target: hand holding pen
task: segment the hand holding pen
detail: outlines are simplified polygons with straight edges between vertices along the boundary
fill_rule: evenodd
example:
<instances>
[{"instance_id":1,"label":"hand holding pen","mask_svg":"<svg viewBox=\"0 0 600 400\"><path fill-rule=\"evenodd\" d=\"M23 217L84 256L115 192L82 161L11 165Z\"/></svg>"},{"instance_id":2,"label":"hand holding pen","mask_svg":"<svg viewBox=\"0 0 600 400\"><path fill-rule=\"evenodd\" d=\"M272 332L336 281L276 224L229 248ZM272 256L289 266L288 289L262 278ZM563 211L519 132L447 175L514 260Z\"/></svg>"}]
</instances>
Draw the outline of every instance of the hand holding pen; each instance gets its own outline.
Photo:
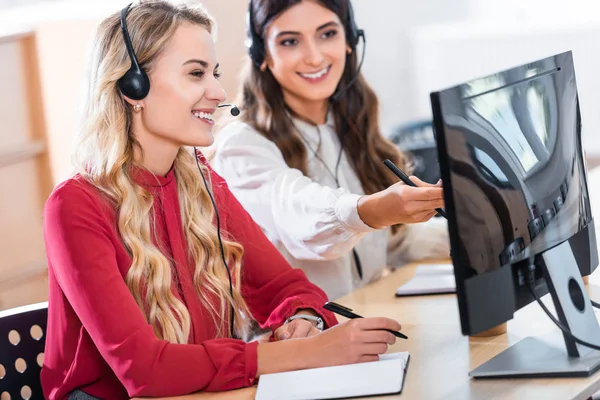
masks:
<instances>
[{"instance_id":1,"label":"hand holding pen","mask_svg":"<svg viewBox=\"0 0 600 400\"><path fill-rule=\"evenodd\" d=\"M400 178L403 183L409 186L415 187L432 186L438 186L436 185L425 184L417 178L412 178L422 184L420 185L415 184L409 177L401 170L390 160L386 159L383 163L399 178ZM436 208L437 213L441 216L447 219L447 216L444 210L440 208Z\"/></svg>"},{"instance_id":2,"label":"hand holding pen","mask_svg":"<svg viewBox=\"0 0 600 400\"><path fill-rule=\"evenodd\" d=\"M402 328L397 321L383 317L376 317L366 318L356 317L346 322L335 325L314 336L299 340L299 345L304 346L301 355L305 368L309 368L375 361L379 360L379 355L387 353L389 345L395 344L398 335L405 336L397 332ZM327 304L324 308L331 309ZM336 303L326 303L331 305Z\"/></svg>"},{"instance_id":3,"label":"hand holding pen","mask_svg":"<svg viewBox=\"0 0 600 400\"><path fill-rule=\"evenodd\" d=\"M406 178L406 182L402 181L391 185L386 189L376 193L360 197L358 201L358 214L362 221L373 228L379 229L398 224L408 224L424 222L430 219L444 207L443 189L440 182L436 184L430 184L420 181L417 177ZM398 176L405 176L405 174L396 174L400 171L397 167L391 170ZM389 168L394 164L386 159L385 165ZM442 215L446 213L441 210Z\"/></svg>"},{"instance_id":4,"label":"hand holding pen","mask_svg":"<svg viewBox=\"0 0 600 400\"><path fill-rule=\"evenodd\" d=\"M358 319L363 317L355 313L351 309L341 305L334 302L327 302L324 306L325 309L345 317L349 319ZM386 329L382 329L392 334L398 338L408 339L408 337L402 333L396 330Z\"/></svg>"}]
</instances>

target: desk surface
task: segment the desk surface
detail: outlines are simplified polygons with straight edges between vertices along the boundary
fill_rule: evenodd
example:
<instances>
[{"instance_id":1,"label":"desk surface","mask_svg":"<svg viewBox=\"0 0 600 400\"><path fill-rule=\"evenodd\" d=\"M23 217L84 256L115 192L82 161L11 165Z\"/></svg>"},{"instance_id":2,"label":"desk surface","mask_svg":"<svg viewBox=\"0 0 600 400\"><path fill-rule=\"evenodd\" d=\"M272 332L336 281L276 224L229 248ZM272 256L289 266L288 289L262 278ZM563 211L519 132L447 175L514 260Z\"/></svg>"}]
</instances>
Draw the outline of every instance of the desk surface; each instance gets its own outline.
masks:
<instances>
[{"instance_id":1,"label":"desk surface","mask_svg":"<svg viewBox=\"0 0 600 400\"><path fill-rule=\"evenodd\" d=\"M507 334L488 338L470 338L462 335L455 295L418 296L398 298L394 296L395 289L414 274L415 266L406 266L392 273L385 278L339 299L340 303L353 309L362 316L385 316L397 319L403 326L402 330L410 340L398 340L396 344L390 347L389 352L410 351L411 358L402 395L377 397L378 400L397 398L410 399L543 399L587 399L600 390L600 372L588 378L530 379L473 380L467 376L470 371L525 337L560 333L537 304L531 304L516 313L513 320L509 321ZM226 393L207 393L178 397L179 400L253 399L256 388L248 388ZM595 274L590 279L589 292L596 301L600 298L600 275ZM551 300L546 295L545 302Z\"/></svg>"},{"instance_id":2,"label":"desk surface","mask_svg":"<svg viewBox=\"0 0 600 400\"><path fill-rule=\"evenodd\" d=\"M343 297L339 302L354 309L358 314L366 316L388 316L397 319L403 326L402 331L409 336L409 340L397 342L389 351L410 351L411 359L402 396L386 396L379 399L403 398L414 399L587 399L600 390L600 372L589 378L474 380L468 377L469 372L518 341L528 336L546 336L560 333L537 304L532 304L518 311L508 325L508 334L486 338L469 338L461 334L459 315L455 295L443 295L393 298L394 290L414 274L415 266L409 266L395 272L385 279ZM590 278L589 291L596 301L600 296L600 286L594 282L599 277L595 274ZM547 295L543 300L550 307Z\"/></svg>"}]
</instances>

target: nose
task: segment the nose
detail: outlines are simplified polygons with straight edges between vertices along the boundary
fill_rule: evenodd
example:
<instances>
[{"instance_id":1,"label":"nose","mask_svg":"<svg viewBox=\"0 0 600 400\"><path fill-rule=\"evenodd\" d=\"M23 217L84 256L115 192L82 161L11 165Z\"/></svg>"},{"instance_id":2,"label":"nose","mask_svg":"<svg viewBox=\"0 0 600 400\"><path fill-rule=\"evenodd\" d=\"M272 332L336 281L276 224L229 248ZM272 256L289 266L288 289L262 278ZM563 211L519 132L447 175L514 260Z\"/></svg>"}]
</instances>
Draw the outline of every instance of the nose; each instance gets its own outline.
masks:
<instances>
[{"instance_id":1,"label":"nose","mask_svg":"<svg viewBox=\"0 0 600 400\"><path fill-rule=\"evenodd\" d=\"M215 101L219 103L224 102L227 96L226 93L221 84L219 80L214 77L209 84L207 88L206 95L207 99Z\"/></svg>"},{"instance_id":2,"label":"nose","mask_svg":"<svg viewBox=\"0 0 600 400\"><path fill-rule=\"evenodd\" d=\"M305 60L306 64L316 67L323 65L324 57L317 43L313 40L309 40L305 43L307 43L305 53Z\"/></svg>"}]
</instances>

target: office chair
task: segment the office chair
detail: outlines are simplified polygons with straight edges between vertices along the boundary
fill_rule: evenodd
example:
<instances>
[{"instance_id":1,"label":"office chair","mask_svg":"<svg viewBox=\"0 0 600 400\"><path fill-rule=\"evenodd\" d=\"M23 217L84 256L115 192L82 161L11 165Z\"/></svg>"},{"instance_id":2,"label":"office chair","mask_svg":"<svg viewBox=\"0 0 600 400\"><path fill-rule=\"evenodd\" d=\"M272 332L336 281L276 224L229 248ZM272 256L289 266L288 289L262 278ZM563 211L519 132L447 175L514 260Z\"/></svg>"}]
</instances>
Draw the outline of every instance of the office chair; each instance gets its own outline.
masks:
<instances>
[{"instance_id":1,"label":"office chair","mask_svg":"<svg viewBox=\"0 0 600 400\"><path fill-rule=\"evenodd\" d=\"M15 399L44 399L40 379L40 374L45 346L45 336L47 324L47 302L44 302L15 308L0 312L0 395L2 399L8 398Z\"/></svg>"}]
</instances>

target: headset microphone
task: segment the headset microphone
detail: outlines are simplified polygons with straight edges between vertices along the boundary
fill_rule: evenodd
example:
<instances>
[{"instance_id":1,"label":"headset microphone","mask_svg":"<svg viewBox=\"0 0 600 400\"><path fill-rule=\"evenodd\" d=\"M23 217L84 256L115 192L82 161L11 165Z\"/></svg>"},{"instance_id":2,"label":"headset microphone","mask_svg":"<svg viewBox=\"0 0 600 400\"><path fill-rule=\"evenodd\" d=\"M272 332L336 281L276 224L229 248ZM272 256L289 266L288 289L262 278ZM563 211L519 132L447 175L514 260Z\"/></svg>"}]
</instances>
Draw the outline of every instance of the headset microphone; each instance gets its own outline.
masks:
<instances>
[{"instance_id":1,"label":"headset microphone","mask_svg":"<svg viewBox=\"0 0 600 400\"><path fill-rule=\"evenodd\" d=\"M231 107L231 108L230 112L232 116L238 116L240 113L239 107L238 109L237 106L233 104L222 104L217 106L219 107L217 108L226 107Z\"/></svg>"},{"instance_id":2,"label":"headset microphone","mask_svg":"<svg viewBox=\"0 0 600 400\"><path fill-rule=\"evenodd\" d=\"M347 85L340 89L335 93L333 95L330 100L333 102L337 102L348 89L353 85L360 75L360 72L365 58L366 48L366 40L365 36L364 31L360 30L358 36L359 40L361 37L363 41L363 48L360 62L354 76ZM358 43L358 38L357 41Z\"/></svg>"}]
</instances>

